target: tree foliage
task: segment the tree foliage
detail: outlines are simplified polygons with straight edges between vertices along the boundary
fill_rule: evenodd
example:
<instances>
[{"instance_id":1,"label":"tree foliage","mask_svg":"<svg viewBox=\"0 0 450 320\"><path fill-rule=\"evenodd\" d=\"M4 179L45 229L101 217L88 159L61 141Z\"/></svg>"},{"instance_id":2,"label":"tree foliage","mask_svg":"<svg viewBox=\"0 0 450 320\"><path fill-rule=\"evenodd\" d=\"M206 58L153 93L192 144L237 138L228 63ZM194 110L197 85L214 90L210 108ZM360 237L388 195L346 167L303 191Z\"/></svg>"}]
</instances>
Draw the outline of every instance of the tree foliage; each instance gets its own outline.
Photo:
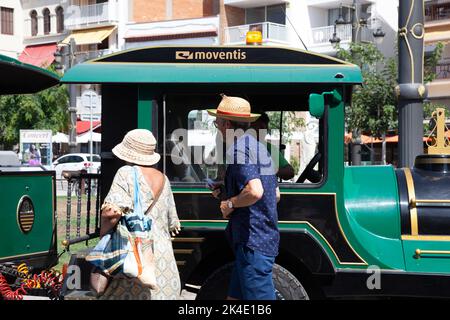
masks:
<instances>
[{"instance_id":1,"label":"tree foliage","mask_svg":"<svg viewBox=\"0 0 450 320\"><path fill-rule=\"evenodd\" d=\"M0 97L0 144L5 149L10 149L19 142L19 137L20 129L44 129L63 132L67 132L69 120L68 105L68 93L64 84L47 89L35 94L7 95ZM55 72L50 67L50 71Z\"/></svg>"},{"instance_id":2,"label":"tree foliage","mask_svg":"<svg viewBox=\"0 0 450 320\"><path fill-rule=\"evenodd\" d=\"M395 88L398 83L398 74L397 59L392 58L386 59L376 47L371 43L351 43L348 51L337 46L337 55L339 58L358 65L361 69L363 78L363 85L356 88L353 93L352 100L352 105L346 107L346 121L349 131L361 132L365 132L375 137L379 137L391 130L395 130L398 128L397 111L397 101L395 93ZM425 59L424 74L424 83L431 81L436 77L435 71L436 66L442 55L443 46L440 42L431 54Z\"/></svg>"}]
</instances>

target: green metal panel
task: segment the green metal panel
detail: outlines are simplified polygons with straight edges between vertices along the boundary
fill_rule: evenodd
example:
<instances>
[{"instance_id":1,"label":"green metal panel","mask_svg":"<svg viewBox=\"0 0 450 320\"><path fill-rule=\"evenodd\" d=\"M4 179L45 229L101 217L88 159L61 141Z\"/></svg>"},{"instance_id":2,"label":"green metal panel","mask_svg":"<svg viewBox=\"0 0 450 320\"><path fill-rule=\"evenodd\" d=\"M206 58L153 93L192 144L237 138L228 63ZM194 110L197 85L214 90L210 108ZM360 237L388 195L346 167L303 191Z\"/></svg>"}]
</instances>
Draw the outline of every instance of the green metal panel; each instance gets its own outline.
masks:
<instances>
[{"instance_id":1,"label":"green metal panel","mask_svg":"<svg viewBox=\"0 0 450 320\"><path fill-rule=\"evenodd\" d=\"M152 130L152 119L153 101L153 97L150 90L143 86L139 86L138 91L138 128Z\"/></svg>"},{"instance_id":2,"label":"green metal panel","mask_svg":"<svg viewBox=\"0 0 450 320\"><path fill-rule=\"evenodd\" d=\"M298 65L229 65L197 64L175 64L125 63L110 63L92 62L77 65L66 72L61 82L66 83L342 83L362 83L361 73L358 67L353 65L312 66ZM339 72L344 77L335 77Z\"/></svg>"},{"instance_id":3,"label":"green metal panel","mask_svg":"<svg viewBox=\"0 0 450 320\"><path fill-rule=\"evenodd\" d=\"M394 169L390 166L377 166L357 167L345 167L344 184L345 206L345 219L348 223L349 229L344 230L356 249L361 254L369 264L389 269L405 269L401 236L400 213L396 179Z\"/></svg>"},{"instance_id":4,"label":"green metal panel","mask_svg":"<svg viewBox=\"0 0 450 320\"><path fill-rule=\"evenodd\" d=\"M437 241L421 240L407 240L403 241L403 245L405 254L406 266L406 270L412 272L441 273L450 274L450 240L446 239L446 240ZM416 250L418 249L422 251L432 251L432 253L426 253L416 256Z\"/></svg>"},{"instance_id":5,"label":"green metal panel","mask_svg":"<svg viewBox=\"0 0 450 320\"><path fill-rule=\"evenodd\" d=\"M54 214L53 183L52 176L41 176L23 173L19 175L0 175L0 202L2 205L2 210L0 213L0 233L3 239L7 239L7 241L2 241L0 248L0 258L5 259L3 258L46 252L52 249L52 239L54 223ZM23 233L19 227L17 220L17 211L19 202L23 195L27 195L32 199L35 211L35 220L32 229L27 233Z\"/></svg>"}]
</instances>

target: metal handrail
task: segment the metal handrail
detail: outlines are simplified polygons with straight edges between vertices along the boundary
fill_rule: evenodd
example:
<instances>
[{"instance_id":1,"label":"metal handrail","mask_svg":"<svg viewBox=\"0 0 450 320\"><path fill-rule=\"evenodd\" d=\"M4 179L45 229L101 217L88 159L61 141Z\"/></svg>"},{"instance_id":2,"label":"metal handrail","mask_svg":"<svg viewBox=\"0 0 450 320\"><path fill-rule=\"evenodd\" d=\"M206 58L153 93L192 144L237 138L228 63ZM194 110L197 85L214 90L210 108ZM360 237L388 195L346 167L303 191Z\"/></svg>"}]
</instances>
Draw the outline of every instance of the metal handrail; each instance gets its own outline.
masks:
<instances>
[{"instance_id":1,"label":"metal handrail","mask_svg":"<svg viewBox=\"0 0 450 320\"><path fill-rule=\"evenodd\" d=\"M63 171L63 176L67 181L68 185L67 190L66 232L65 240L62 241L62 245L67 249L73 244L85 241L87 246L89 240L99 237L100 231L100 179L101 175L98 173L89 173L82 171ZM76 236L72 237L71 227L72 211L72 195L74 188L77 197L76 216ZM86 187L86 228L83 236L81 230L82 220L82 199ZM96 193L95 206L92 207L91 198L93 187L93 180L96 181ZM95 213L94 232L91 232L91 214ZM94 207L94 213L92 209Z\"/></svg>"}]
</instances>

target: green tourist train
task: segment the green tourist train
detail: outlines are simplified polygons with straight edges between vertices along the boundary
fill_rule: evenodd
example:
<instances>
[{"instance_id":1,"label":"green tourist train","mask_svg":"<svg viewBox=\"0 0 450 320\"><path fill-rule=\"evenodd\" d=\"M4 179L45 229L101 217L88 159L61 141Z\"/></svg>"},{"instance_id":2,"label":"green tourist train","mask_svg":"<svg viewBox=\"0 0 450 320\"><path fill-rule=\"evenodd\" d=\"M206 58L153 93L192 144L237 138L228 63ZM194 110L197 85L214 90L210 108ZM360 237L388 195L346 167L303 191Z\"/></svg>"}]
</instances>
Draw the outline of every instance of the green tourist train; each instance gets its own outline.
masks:
<instances>
[{"instance_id":1,"label":"green tourist train","mask_svg":"<svg viewBox=\"0 0 450 320\"><path fill-rule=\"evenodd\" d=\"M305 51L279 47L244 46L180 47L151 47L119 52L77 65L66 73L59 83L101 85L102 103L102 150L100 203L108 191L115 173L122 164L110 151L130 129L143 128L151 130L158 141L157 152L163 155L160 168L170 179L179 216L182 222L182 232L172 240L182 282L186 289L195 291L198 299L225 299L233 256L223 233L228 221L222 219L217 200L212 197L205 180L220 177L221 165L206 160L216 156L214 134L205 110L218 106L221 93L243 97L250 101L253 110L266 113L278 121L279 125L273 136L288 136L297 129L284 124L293 115L309 119L316 127L311 138L315 142L313 157L296 179L279 182L281 199L278 205L280 252L274 268L274 279L279 299L309 299L380 296L450 297L450 192L449 158L444 147L434 154L418 156L413 168L395 168L391 166L345 166L344 131L344 108L350 105L353 87L363 82L359 67L337 59ZM3 201L12 202L9 210L2 212L2 237L15 237L20 245L0 248L0 261L19 261L27 255L26 247L34 233L34 226L29 233L22 233L17 225L17 204L23 195L2 184ZM42 214L35 209L35 225L41 225ZM71 262L89 268L79 257ZM50 221L42 222L49 230L55 226ZM301 161L297 152L289 160ZM84 281L82 290L89 290L88 281ZM49 248L55 244L44 237ZM30 196L34 203L39 203L40 199ZM65 239L67 246L74 240ZM201 154L202 162L194 157ZM1 170L0 181L5 178ZM81 239L92 238L95 234Z\"/></svg>"}]
</instances>

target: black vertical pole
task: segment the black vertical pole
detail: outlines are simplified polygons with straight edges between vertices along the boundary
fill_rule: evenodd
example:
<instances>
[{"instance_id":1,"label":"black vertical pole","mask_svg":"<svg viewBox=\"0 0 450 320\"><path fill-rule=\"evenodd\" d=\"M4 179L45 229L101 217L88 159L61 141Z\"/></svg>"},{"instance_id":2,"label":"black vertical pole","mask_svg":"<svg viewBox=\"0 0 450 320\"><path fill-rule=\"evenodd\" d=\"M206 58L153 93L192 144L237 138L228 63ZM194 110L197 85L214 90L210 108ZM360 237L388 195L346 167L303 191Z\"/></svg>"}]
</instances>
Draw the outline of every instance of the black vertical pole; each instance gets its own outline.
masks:
<instances>
[{"instance_id":1,"label":"black vertical pole","mask_svg":"<svg viewBox=\"0 0 450 320\"><path fill-rule=\"evenodd\" d=\"M399 86L395 89L398 97L399 121L399 167L412 167L416 156L423 153L423 101L426 96L426 89L423 83L423 72L424 50L423 46L424 28L424 4L423 0L399 0L399 34L398 38L399 54L398 73L399 71Z\"/></svg>"},{"instance_id":2,"label":"black vertical pole","mask_svg":"<svg viewBox=\"0 0 450 320\"><path fill-rule=\"evenodd\" d=\"M351 166L357 165L361 165L361 153L362 149L361 138L361 131L358 129L354 129L352 132L351 155ZM353 0L352 11L352 43L361 43L361 32L360 17L361 13L360 10L360 6L357 5L356 0Z\"/></svg>"},{"instance_id":3,"label":"black vertical pole","mask_svg":"<svg viewBox=\"0 0 450 320\"><path fill-rule=\"evenodd\" d=\"M69 84L69 115L70 119L69 132L69 147L70 153L75 153L77 145L76 140L76 127L77 117L76 110L77 112L76 105L76 93L77 93L75 84ZM76 44L74 38L70 38L70 42L68 47L69 51L69 61L68 65L69 69L75 65L75 58Z\"/></svg>"}]
</instances>

